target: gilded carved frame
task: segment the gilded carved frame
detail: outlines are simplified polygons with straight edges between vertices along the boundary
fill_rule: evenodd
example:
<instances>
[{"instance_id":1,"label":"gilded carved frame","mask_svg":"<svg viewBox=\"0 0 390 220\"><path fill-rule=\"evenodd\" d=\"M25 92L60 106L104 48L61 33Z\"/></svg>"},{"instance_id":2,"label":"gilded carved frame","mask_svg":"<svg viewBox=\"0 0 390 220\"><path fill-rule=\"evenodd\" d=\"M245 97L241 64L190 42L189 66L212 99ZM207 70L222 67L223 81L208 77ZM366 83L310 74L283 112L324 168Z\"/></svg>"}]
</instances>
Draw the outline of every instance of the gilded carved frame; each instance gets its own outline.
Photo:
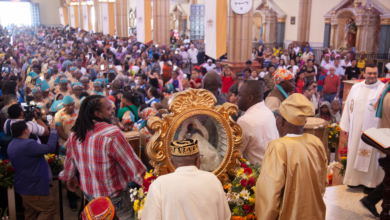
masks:
<instances>
[{"instance_id":1,"label":"gilded carved frame","mask_svg":"<svg viewBox=\"0 0 390 220\"><path fill-rule=\"evenodd\" d=\"M151 160L150 163L154 168L154 174L157 176L174 172L175 168L171 161L170 144L178 127L187 119L195 115L206 115L213 119L214 122L219 122L219 126L223 128L226 135L227 146L226 153L220 165L213 172L223 183L229 181L228 174L233 175L240 164L241 153L239 150L242 145L243 139L243 135L241 127L229 117L236 114L238 110L237 106L230 103L224 103L223 105L215 106L217 100L211 92L203 89L190 89L176 94L169 100L169 106L170 114L164 115L163 119L154 116L148 120L148 127L153 129L155 133L150 140L146 148L147 154Z\"/></svg>"}]
</instances>

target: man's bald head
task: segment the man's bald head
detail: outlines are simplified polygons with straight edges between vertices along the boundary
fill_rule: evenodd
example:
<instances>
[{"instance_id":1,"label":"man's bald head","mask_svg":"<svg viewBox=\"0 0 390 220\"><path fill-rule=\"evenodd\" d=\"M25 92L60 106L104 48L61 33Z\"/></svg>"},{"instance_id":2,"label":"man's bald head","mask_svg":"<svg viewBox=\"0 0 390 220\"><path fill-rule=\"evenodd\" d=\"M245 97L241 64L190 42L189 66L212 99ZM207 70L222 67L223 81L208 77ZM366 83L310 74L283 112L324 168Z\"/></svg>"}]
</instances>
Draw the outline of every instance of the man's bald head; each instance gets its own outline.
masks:
<instances>
[{"instance_id":1,"label":"man's bald head","mask_svg":"<svg viewBox=\"0 0 390 220\"><path fill-rule=\"evenodd\" d=\"M250 80L243 83L247 86L245 88L247 95L251 95L255 97L259 97L263 102L263 92L264 88L262 83L260 81L254 80Z\"/></svg>"},{"instance_id":2,"label":"man's bald head","mask_svg":"<svg viewBox=\"0 0 390 220\"><path fill-rule=\"evenodd\" d=\"M222 83L221 78L216 72L212 71L210 71L204 76L203 81L203 88L210 91L210 92L214 92L218 91L218 89L222 87Z\"/></svg>"}]
</instances>

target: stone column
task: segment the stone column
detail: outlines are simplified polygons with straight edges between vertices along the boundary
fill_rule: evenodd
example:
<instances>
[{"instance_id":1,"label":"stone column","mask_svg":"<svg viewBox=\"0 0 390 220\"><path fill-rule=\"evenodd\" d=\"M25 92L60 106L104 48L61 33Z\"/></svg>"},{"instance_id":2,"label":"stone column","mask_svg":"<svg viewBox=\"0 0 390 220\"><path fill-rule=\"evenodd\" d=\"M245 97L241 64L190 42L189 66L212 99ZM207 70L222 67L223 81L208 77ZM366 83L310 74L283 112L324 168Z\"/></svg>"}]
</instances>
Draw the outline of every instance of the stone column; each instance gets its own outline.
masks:
<instances>
[{"instance_id":1,"label":"stone column","mask_svg":"<svg viewBox=\"0 0 390 220\"><path fill-rule=\"evenodd\" d=\"M299 2L299 6L298 25L298 29L297 40L299 44L303 44L309 40L310 27L311 13L312 0L300 0Z\"/></svg>"},{"instance_id":2,"label":"stone column","mask_svg":"<svg viewBox=\"0 0 390 220\"><path fill-rule=\"evenodd\" d=\"M170 10L170 0L160 0L158 1L154 0L153 3L153 43L156 44L163 44L167 45L169 44L170 32L170 16L169 18Z\"/></svg>"},{"instance_id":3,"label":"stone column","mask_svg":"<svg viewBox=\"0 0 390 220\"><path fill-rule=\"evenodd\" d=\"M128 18L127 7L128 3L127 0L116 0L115 5L116 15L115 13L116 23L116 33L117 37L128 37Z\"/></svg>"},{"instance_id":4,"label":"stone column","mask_svg":"<svg viewBox=\"0 0 390 220\"><path fill-rule=\"evenodd\" d=\"M331 37L330 46L336 47L335 44L335 34L337 25L331 25Z\"/></svg>"},{"instance_id":5,"label":"stone column","mask_svg":"<svg viewBox=\"0 0 390 220\"><path fill-rule=\"evenodd\" d=\"M245 14L236 14L229 6L228 19L228 55L228 62L222 62L228 64L234 73L241 71L245 68L245 60L251 59L252 41L253 33L252 35L253 29L251 25L249 25L253 23L253 11L252 9ZM259 64L255 61L252 65L252 68L260 68ZM230 6L230 0L228 2Z\"/></svg>"},{"instance_id":6,"label":"stone column","mask_svg":"<svg viewBox=\"0 0 390 220\"><path fill-rule=\"evenodd\" d=\"M389 53L390 43L390 37L387 36L390 36L390 18L381 18L381 28L379 42L379 48L378 53L381 54Z\"/></svg>"},{"instance_id":7,"label":"stone column","mask_svg":"<svg viewBox=\"0 0 390 220\"><path fill-rule=\"evenodd\" d=\"M355 49L356 51L360 51L360 42L359 44L360 40L361 28L362 26L361 25L357 25L357 29L356 40Z\"/></svg>"},{"instance_id":8,"label":"stone column","mask_svg":"<svg viewBox=\"0 0 390 220\"><path fill-rule=\"evenodd\" d=\"M101 4L98 0L94 0L94 6L95 20L93 21L94 23L94 32L101 33L102 31L102 19L101 8Z\"/></svg>"},{"instance_id":9,"label":"stone column","mask_svg":"<svg viewBox=\"0 0 390 220\"><path fill-rule=\"evenodd\" d=\"M277 42L280 46L281 44L283 49L283 46L285 34L285 24L286 18L284 17L285 18L280 18L276 19L278 20L278 27L277 38Z\"/></svg>"}]
</instances>

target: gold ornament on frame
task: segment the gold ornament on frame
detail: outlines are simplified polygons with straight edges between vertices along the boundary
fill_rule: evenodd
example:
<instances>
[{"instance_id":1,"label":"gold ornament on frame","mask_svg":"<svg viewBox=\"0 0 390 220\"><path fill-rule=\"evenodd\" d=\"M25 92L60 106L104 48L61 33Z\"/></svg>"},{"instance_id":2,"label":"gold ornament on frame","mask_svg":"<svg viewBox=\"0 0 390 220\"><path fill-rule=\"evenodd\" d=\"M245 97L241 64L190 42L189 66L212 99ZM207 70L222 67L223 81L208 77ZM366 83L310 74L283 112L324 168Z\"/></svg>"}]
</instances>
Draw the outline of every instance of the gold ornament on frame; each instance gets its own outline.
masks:
<instances>
[{"instance_id":1,"label":"gold ornament on frame","mask_svg":"<svg viewBox=\"0 0 390 220\"><path fill-rule=\"evenodd\" d=\"M158 176L174 172L175 168L171 161L170 143L175 140L190 138L198 140L200 154L204 156L201 160L201 169L214 173L222 183L230 181L228 175L234 175L236 169L240 167L241 152L238 150L242 147L243 135L241 127L229 116L235 115L238 111L237 106L230 103L224 103L223 105L215 106L217 101L214 95L209 91L202 89L189 89L176 94L169 100L169 109L172 114L164 115L162 119L154 116L148 120L148 127L155 131L146 148L147 154L151 160L150 163L154 168L154 175Z\"/></svg>"}]
</instances>

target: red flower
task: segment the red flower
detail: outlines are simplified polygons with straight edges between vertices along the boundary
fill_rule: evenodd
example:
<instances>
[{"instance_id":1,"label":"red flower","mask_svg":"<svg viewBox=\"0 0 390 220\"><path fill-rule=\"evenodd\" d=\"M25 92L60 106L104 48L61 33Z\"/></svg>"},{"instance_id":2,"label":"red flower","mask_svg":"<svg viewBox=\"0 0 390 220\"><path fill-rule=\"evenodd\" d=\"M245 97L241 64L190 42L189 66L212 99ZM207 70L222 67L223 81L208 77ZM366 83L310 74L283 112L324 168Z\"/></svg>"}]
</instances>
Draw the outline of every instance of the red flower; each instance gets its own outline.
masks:
<instances>
[{"instance_id":1,"label":"red flower","mask_svg":"<svg viewBox=\"0 0 390 220\"><path fill-rule=\"evenodd\" d=\"M245 211L246 214L252 213L253 212L254 206L252 206L247 204L246 203L243 207Z\"/></svg>"},{"instance_id":2,"label":"red flower","mask_svg":"<svg viewBox=\"0 0 390 220\"><path fill-rule=\"evenodd\" d=\"M254 186L255 184L255 179L252 175L252 178L251 176L248 182L249 187L250 186Z\"/></svg>"},{"instance_id":3,"label":"red flower","mask_svg":"<svg viewBox=\"0 0 390 220\"><path fill-rule=\"evenodd\" d=\"M154 180L158 177L152 176L148 178L143 182L144 192L148 192L148 190L152 182L152 180Z\"/></svg>"},{"instance_id":4,"label":"red flower","mask_svg":"<svg viewBox=\"0 0 390 220\"><path fill-rule=\"evenodd\" d=\"M14 168L10 166L10 167L7 168L6 173L13 172L14 172Z\"/></svg>"},{"instance_id":5,"label":"red flower","mask_svg":"<svg viewBox=\"0 0 390 220\"><path fill-rule=\"evenodd\" d=\"M48 160L48 164L51 166L54 160L55 159L51 158Z\"/></svg>"},{"instance_id":6,"label":"red flower","mask_svg":"<svg viewBox=\"0 0 390 220\"><path fill-rule=\"evenodd\" d=\"M10 161L11 160L7 159L5 160L4 160L2 164L4 165L9 163Z\"/></svg>"},{"instance_id":7,"label":"red flower","mask_svg":"<svg viewBox=\"0 0 390 220\"><path fill-rule=\"evenodd\" d=\"M245 163L241 163L241 167L243 168L247 168L248 167Z\"/></svg>"},{"instance_id":8,"label":"red flower","mask_svg":"<svg viewBox=\"0 0 390 220\"><path fill-rule=\"evenodd\" d=\"M248 185L248 181L246 179L242 179L240 182L240 184L244 187L246 187Z\"/></svg>"},{"instance_id":9,"label":"red flower","mask_svg":"<svg viewBox=\"0 0 390 220\"><path fill-rule=\"evenodd\" d=\"M244 173L248 175L252 174L252 169L250 168L244 168Z\"/></svg>"}]
</instances>

